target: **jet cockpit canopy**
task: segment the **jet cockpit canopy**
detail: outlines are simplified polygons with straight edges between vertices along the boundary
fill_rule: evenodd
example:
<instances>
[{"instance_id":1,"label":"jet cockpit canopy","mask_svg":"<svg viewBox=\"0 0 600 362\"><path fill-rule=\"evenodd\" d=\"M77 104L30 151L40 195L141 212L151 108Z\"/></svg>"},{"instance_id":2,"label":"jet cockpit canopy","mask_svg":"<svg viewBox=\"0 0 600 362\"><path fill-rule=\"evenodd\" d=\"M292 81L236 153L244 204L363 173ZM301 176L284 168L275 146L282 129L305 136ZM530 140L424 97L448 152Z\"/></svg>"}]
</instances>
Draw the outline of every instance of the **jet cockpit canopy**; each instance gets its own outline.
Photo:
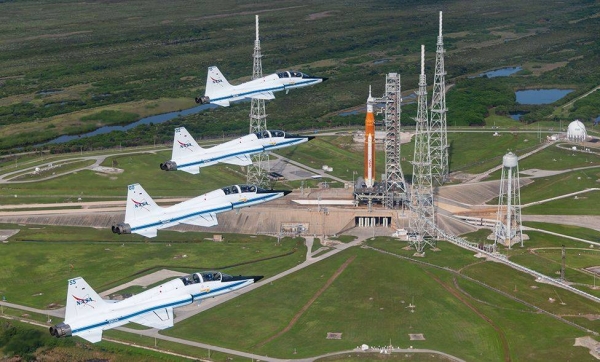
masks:
<instances>
[{"instance_id":1,"label":"jet cockpit canopy","mask_svg":"<svg viewBox=\"0 0 600 362\"><path fill-rule=\"evenodd\" d=\"M287 71L283 72L277 73L278 77L281 78L316 78L307 74L297 71Z\"/></svg>"},{"instance_id":2,"label":"jet cockpit canopy","mask_svg":"<svg viewBox=\"0 0 600 362\"><path fill-rule=\"evenodd\" d=\"M257 132L255 134L259 140L264 138L266 138L265 139L273 137L285 137L285 132L281 130L263 130L265 131Z\"/></svg>"},{"instance_id":3,"label":"jet cockpit canopy","mask_svg":"<svg viewBox=\"0 0 600 362\"><path fill-rule=\"evenodd\" d=\"M223 278L223 273L216 271L207 271L203 272L199 272L179 278L183 281L184 285L196 284L211 281L221 281ZM226 277L229 276L225 274Z\"/></svg>"},{"instance_id":4,"label":"jet cockpit canopy","mask_svg":"<svg viewBox=\"0 0 600 362\"><path fill-rule=\"evenodd\" d=\"M238 185L235 185L229 186L222 188L222 189L225 194L226 195L242 193L255 192L259 193L262 192L266 192L267 190L262 189L254 185L246 184L242 184Z\"/></svg>"}]
</instances>

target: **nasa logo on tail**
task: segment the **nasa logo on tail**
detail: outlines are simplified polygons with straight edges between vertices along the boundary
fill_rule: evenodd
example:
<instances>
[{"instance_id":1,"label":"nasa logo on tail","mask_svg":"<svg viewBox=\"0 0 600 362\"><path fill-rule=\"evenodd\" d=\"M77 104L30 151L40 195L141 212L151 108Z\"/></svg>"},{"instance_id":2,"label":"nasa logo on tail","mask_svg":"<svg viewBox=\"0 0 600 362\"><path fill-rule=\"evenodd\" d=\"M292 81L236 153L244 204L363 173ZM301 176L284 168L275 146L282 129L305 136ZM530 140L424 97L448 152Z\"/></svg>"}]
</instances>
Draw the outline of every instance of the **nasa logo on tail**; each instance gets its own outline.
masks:
<instances>
[{"instance_id":1,"label":"nasa logo on tail","mask_svg":"<svg viewBox=\"0 0 600 362\"><path fill-rule=\"evenodd\" d=\"M73 297L76 301L76 305L79 306L88 306L92 308L94 308L94 306L89 303L94 302L96 302L88 295L84 296L86 297L80 298L74 295L72 295Z\"/></svg>"},{"instance_id":2,"label":"nasa logo on tail","mask_svg":"<svg viewBox=\"0 0 600 362\"><path fill-rule=\"evenodd\" d=\"M145 206L149 206L148 202L146 201L139 202L133 199L130 200L133 201L134 204L134 208L143 208L147 210L145 207Z\"/></svg>"},{"instance_id":3,"label":"nasa logo on tail","mask_svg":"<svg viewBox=\"0 0 600 362\"><path fill-rule=\"evenodd\" d=\"M214 85L215 84L222 83L222 80L220 79L215 79L211 77L210 77Z\"/></svg>"},{"instance_id":4,"label":"nasa logo on tail","mask_svg":"<svg viewBox=\"0 0 600 362\"><path fill-rule=\"evenodd\" d=\"M191 143L190 142L186 143L184 143L178 140L177 142L179 143L180 147L180 148L184 148L189 149L192 147L193 147Z\"/></svg>"}]
</instances>

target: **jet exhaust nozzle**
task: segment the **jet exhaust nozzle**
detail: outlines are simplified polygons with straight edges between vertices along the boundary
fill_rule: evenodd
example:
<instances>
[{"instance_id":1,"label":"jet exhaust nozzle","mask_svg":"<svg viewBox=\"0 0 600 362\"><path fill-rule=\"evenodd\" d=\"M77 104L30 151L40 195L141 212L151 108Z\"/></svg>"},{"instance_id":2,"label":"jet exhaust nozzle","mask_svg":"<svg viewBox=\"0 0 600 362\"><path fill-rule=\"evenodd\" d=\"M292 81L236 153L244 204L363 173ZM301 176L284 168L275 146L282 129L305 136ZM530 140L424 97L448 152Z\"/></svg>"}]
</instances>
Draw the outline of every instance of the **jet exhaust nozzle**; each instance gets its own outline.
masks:
<instances>
[{"instance_id":1,"label":"jet exhaust nozzle","mask_svg":"<svg viewBox=\"0 0 600 362\"><path fill-rule=\"evenodd\" d=\"M165 162L160 164L160 166L161 170L168 171L175 171L177 170L177 166L176 162L172 161L167 161Z\"/></svg>"},{"instance_id":2,"label":"jet exhaust nozzle","mask_svg":"<svg viewBox=\"0 0 600 362\"><path fill-rule=\"evenodd\" d=\"M209 104L210 102L210 98L206 96L195 97L195 102L198 104Z\"/></svg>"},{"instance_id":3,"label":"jet exhaust nozzle","mask_svg":"<svg viewBox=\"0 0 600 362\"><path fill-rule=\"evenodd\" d=\"M70 326L64 323L60 323L58 324L50 327L49 330L50 334L56 338L67 337L72 335L72 331Z\"/></svg>"},{"instance_id":4,"label":"jet exhaust nozzle","mask_svg":"<svg viewBox=\"0 0 600 362\"><path fill-rule=\"evenodd\" d=\"M112 232L120 235L123 234L131 234L131 228L129 224L123 223L118 223L120 224L114 225L112 227Z\"/></svg>"}]
</instances>

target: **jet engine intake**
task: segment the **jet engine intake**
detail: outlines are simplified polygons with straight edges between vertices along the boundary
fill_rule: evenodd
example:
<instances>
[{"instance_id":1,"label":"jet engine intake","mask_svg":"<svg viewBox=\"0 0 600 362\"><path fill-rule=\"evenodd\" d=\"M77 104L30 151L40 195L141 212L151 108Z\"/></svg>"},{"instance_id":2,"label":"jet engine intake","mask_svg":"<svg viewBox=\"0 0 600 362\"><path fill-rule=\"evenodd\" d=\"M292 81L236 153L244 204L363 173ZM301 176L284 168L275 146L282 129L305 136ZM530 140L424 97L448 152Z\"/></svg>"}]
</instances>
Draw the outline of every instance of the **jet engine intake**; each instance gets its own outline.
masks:
<instances>
[{"instance_id":1,"label":"jet engine intake","mask_svg":"<svg viewBox=\"0 0 600 362\"><path fill-rule=\"evenodd\" d=\"M210 98L206 96L195 97L195 102L198 104L209 104L210 102Z\"/></svg>"},{"instance_id":2,"label":"jet engine intake","mask_svg":"<svg viewBox=\"0 0 600 362\"><path fill-rule=\"evenodd\" d=\"M112 228L112 232L120 235L123 234L131 234L131 228L129 224L125 223L120 223L116 225L113 225Z\"/></svg>"},{"instance_id":3,"label":"jet engine intake","mask_svg":"<svg viewBox=\"0 0 600 362\"><path fill-rule=\"evenodd\" d=\"M160 164L160 166L161 170L168 171L175 171L177 170L177 166L176 162L172 161L167 161L165 162Z\"/></svg>"},{"instance_id":4,"label":"jet engine intake","mask_svg":"<svg viewBox=\"0 0 600 362\"><path fill-rule=\"evenodd\" d=\"M70 336L72 335L72 331L70 326L64 323L60 323L58 324L50 327L49 330L50 334L55 337L58 338Z\"/></svg>"}]
</instances>

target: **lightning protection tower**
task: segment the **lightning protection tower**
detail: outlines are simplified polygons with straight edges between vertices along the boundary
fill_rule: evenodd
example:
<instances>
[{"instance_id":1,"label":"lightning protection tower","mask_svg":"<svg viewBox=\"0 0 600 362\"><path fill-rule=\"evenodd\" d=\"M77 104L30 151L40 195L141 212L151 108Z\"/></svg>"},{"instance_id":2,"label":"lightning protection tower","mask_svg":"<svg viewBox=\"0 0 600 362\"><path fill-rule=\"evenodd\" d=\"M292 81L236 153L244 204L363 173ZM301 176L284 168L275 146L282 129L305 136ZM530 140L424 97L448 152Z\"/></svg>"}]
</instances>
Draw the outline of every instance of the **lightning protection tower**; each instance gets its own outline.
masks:
<instances>
[{"instance_id":1,"label":"lightning protection tower","mask_svg":"<svg viewBox=\"0 0 600 362\"><path fill-rule=\"evenodd\" d=\"M256 185L267 188L268 187L269 157L268 153L262 152L252 156L252 164L247 167L247 183ZM263 132L267 129L267 117L265 104L265 100L261 99L251 98L251 104L249 133ZM262 60L261 49L259 35L259 16L256 14L256 37L253 56L253 70L252 79L262 78Z\"/></svg>"},{"instance_id":2,"label":"lightning protection tower","mask_svg":"<svg viewBox=\"0 0 600 362\"><path fill-rule=\"evenodd\" d=\"M446 118L445 81L444 52L442 30L442 13L440 10L439 15L439 34L437 39L436 60L434 80L432 97L430 131L430 148L431 156L433 181L435 185L442 185L447 181L449 172L448 159L447 126Z\"/></svg>"},{"instance_id":3,"label":"lightning protection tower","mask_svg":"<svg viewBox=\"0 0 600 362\"><path fill-rule=\"evenodd\" d=\"M386 189L385 200L385 208L392 209L396 208L406 190L406 185L400 162L401 161L400 140L401 93L400 75L397 73L387 73L386 78L385 95L380 99L384 101L384 122L386 134L384 143L385 153L385 185Z\"/></svg>"},{"instance_id":4,"label":"lightning protection tower","mask_svg":"<svg viewBox=\"0 0 600 362\"><path fill-rule=\"evenodd\" d=\"M520 242L523 247L523 241L521 223L520 189L518 163L518 158L514 153L510 152L503 157L503 159L498 208L496 224L494 232L495 238L495 243L499 242L510 248L514 244Z\"/></svg>"},{"instance_id":5,"label":"lightning protection tower","mask_svg":"<svg viewBox=\"0 0 600 362\"><path fill-rule=\"evenodd\" d=\"M419 89L417 93L418 108L416 120L415 143L413 163L413 172L410 196L411 200L411 216L409 220L409 228L412 232L409 236L409 245L413 246L418 253L423 253L425 246L428 245L435 247L435 212L433 201L432 170L428 123L427 110L427 99L426 78L424 70L424 44L421 47L421 71L419 83Z\"/></svg>"}]
</instances>

